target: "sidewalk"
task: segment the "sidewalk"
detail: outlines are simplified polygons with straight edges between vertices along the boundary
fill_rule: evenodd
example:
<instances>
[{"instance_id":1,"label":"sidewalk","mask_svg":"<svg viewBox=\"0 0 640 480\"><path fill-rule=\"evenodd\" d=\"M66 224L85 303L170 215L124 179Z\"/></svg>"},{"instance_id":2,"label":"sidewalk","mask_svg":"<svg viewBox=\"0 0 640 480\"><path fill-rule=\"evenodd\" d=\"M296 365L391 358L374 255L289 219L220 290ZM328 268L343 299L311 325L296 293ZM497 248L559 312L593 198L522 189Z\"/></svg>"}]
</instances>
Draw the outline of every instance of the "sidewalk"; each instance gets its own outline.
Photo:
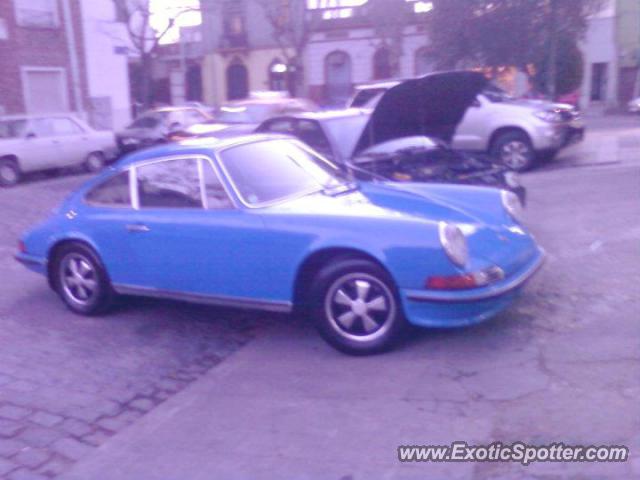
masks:
<instances>
[{"instance_id":1,"label":"sidewalk","mask_svg":"<svg viewBox=\"0 0 640 480\"><path fill-rule=\"evenodd\" d=\"M367 358L352 358L334 352L321 343L314 331L300 325L283 323L274 327L266 337L258 339L197 382L146 416L103 446L62 479L69 480L168 480L298 479L433 478L466 479L471 477L474 464L400 464L396 451L399 444L448 443L454 438L462 438L470 442L480 442L489 438L491 422L481 418L465 418L425 397L432 397L430 389L423 388L426 380L446 395L437 371L432 368L426 351L420 354L411 348L389 355ZM456 394L462 402L468 396L461 388Z\"/></svg>"}]
</instances>

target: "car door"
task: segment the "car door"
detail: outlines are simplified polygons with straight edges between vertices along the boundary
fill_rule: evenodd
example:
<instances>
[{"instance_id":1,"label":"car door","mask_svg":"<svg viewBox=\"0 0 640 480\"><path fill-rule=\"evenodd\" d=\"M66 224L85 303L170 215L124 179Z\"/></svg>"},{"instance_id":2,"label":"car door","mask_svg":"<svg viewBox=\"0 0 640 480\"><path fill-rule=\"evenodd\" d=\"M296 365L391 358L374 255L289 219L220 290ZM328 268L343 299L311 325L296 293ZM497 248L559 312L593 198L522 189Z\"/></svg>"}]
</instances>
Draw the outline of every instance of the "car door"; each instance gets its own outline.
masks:
<instances>
[{"instance_id":1,"label":"car door","mask_svg":"<svg viewBox=\"0 0 640 480\"><path fill-rule=\"evenodd\" d=\"M130 244L139 266L137 285L170 294L202 295L216 299L254 298L257 291L256 284L264 280L255 275L256 267L261 261L261 253L264 249L264 226L261 218L251 211L237 208L228 194L210 158L196 156L166 158L137 166L134 171L137 208L134 221L129 224Z\"/></svg>"},{"instance_id":2,"label":"car door","mask_svg":"<svg viewBox=\"0 0 640 480\"><path fill-rule=\"evenodd\" d=\"M25 131L25 138L20 147L15 153L19 160L22 171L26 172L50 169L60 166L63 156L60 140L55 136L51 120L43 117L29 120L28 125Z\"/></svg>"},{"instance_id":3,"label":"car door","mask_svg":"<svg viewBox=\"0 0 640 480\"><path fill-rule=\"evenodd\" d=\"M54 136L59 142L62 153L60 166L67 166L76 165L82 163L91 151L91 147L89 135L79 124L69 117L61 116L51 117L51 123Z\"/></svg>"}]
</instances>

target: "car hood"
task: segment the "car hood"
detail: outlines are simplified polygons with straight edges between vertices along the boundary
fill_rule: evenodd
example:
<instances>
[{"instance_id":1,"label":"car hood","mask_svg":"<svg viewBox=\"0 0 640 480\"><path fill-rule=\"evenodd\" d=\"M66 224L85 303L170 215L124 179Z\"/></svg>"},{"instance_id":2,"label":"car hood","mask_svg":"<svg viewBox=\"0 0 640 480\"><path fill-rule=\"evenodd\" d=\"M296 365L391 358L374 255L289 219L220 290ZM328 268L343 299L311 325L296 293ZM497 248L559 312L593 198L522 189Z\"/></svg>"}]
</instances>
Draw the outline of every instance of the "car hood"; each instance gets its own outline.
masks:
<instances>
[{"instance_id":1,"label":"car hood","mask_svg":"<svg viewBox=\"0 0 640 480\"><path fill-rule=\"evenodd\" d=\"M434 226L440 222L451 222L459 226L467 238L472 256L495 265L499 265L508 273L515 271L537 254L538 249L533 238L509 217L501 203L499 190L480 187L386 183L378 184L363 182L358 190L338 195L313 194L266 208L264 213L300 217L318 227L326 225L322 219L350 218L345 222L338 222L353 230L356 219L376 222L376 231L391 232L395 235L402 235L404 225L423 227ZM293 220L286 221L289 226Z\"/></svg>"},{"instance_id":2,"label":"car hood","mask_svg":"<svg viewBox=\"0 0 640 480\"><path fill-rule=\"evenodd\" d=\"M376 144L399 138L422 135L437 138L450 143L458 126L462 120L466 111L489 82L484 75L478 72L464 71L455 71L431 74L402 82L386 91L376 106L354 150L353 156Z\"/></svg>"}]
</instances>

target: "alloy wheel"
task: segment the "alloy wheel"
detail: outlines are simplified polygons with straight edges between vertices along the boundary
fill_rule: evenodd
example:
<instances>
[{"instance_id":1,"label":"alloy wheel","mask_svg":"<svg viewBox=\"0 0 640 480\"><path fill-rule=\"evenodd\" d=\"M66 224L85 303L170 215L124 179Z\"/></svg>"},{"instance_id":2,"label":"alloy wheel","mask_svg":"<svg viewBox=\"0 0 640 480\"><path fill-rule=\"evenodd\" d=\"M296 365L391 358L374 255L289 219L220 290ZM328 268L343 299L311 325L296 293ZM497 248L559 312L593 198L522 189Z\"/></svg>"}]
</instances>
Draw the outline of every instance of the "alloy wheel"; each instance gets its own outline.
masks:
<instances>
[{"instance_id":1,"label":"alloy wheel","mask_svg":"<svg viewBox=\"0 0 640 480\"><path fill-rule=\"evenodd\" d=\"M78 305L85 306L91 303L99 293L99 283L97 273L91 261L87 259L84 255L77 253L71 253L64 257L60 264L60 283L67 298Z\"/></svg>"},{"instance_id":2,"label":"alloy wheel","mask_svg":"<svg viewBox=\"0 0 640 480\"><path fill-rule=\"evenodd\" d=\"M526 143L518 140L513 140L503 145L500 154L503 163L509 167L516 170L523 168L529 161L530 148Z\"/></svg>"},{"instance_id":3,"label":"alloy wheel","mask_svg":"<svg viewBox=\"0 0 640 480\"><path fill-rule=\"evenodd\" d=\"M333 328L341 335L355 341L371 341L385 334L390 327L396 314L396 302L389 288L380 280L374 276L363 273L351 273L343 276L335 280L327 292L325 299L325 314Z\"/></svg>"}]
</instances>

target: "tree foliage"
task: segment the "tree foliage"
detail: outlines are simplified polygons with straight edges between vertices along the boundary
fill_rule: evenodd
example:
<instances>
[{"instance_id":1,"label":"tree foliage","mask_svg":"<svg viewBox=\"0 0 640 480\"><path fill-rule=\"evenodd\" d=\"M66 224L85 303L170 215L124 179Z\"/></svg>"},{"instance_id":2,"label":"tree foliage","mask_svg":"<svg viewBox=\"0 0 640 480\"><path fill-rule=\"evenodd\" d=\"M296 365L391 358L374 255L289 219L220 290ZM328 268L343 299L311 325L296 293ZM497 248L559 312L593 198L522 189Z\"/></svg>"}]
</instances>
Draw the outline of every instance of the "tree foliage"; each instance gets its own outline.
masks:
<instances>
[{"instance_id":1,"label":"tree foliage","mask_svg":"<svg viewBox=\"0 0 640 480\"><path fill-rule=\"evenodd\" d=\"M558 40L555 70L556 78L555 91L556 95L564 95L573 92L579 88L583 80L584 64L583 56L575 41L565 36L561 36ZM549 78L550 58L548 54L548 46L544 45L534 64L534 68L533 83L537 91L547 94L550 94Z\"/></svg>"},{"instance_id":2,"label":"tree foliage","mask_svg":"<svg viewBox=\"0 0 640 480\"><path fill-rule=\"evenodd\" d=\"M527 74L531 65L541 62L541 53L554 51L560 47L560 38L564 39L563 49L570 45L576 45L586 29L588 16L601 5L602 0L433 0L434 8L430 13L427 22L436 62L440 68L450 68L464 66L515 66Z\"/></svg>"}]
</instances>

